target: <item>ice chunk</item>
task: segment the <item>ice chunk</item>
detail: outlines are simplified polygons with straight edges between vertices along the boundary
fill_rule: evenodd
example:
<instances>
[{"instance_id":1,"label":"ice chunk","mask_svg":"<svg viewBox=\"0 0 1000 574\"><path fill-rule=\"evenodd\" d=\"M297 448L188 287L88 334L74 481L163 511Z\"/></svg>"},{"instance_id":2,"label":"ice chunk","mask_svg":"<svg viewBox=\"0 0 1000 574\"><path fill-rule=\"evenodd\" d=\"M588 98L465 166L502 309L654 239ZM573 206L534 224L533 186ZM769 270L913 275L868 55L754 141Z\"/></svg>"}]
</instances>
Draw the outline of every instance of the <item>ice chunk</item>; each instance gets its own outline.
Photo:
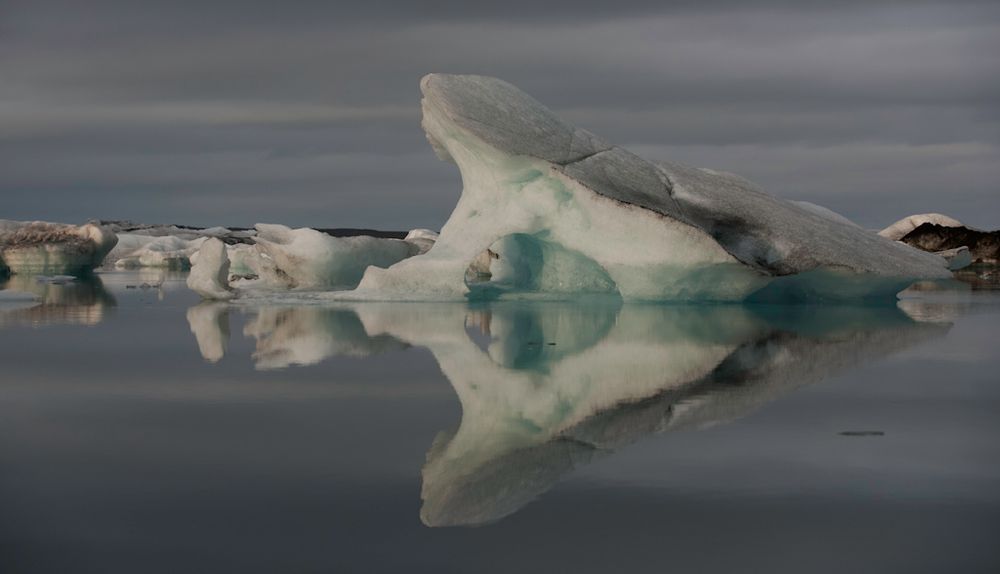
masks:
<instances>
[{"instance_id":1,"label":"ice chunk","mask_svg":"<svg viewBox=\"0 0 1000 574\"><path fill-rule=\"evenodd\" d=\"M404 300L442 300L510 295L515 292L609 291L628 300L686 300L743 301L766 289L799 299L889 298L915 279L949 277L944 260L867 232L827 210L774 198L738 176L671 163L654 164L559 120L551 111L513 86L496 78L434 74L423 78L423 128L440 158L457 163L465 189L431 251L383 269L369 268L355 291L332 296L343 299ZM470 274L470 264L497 243L516 248L522 268L495 273L479 269ZM499 258L490 266L515 264L498 252ZM517 279L541 274L546 280Z\"/></svg>"},{"instance_id":2,"label":"ice chunk","mask_svg":"<svg viewBox=\"0 0 1000 574\"><path fill-rule=\"evenodd\" d=\"M957 220L948 216L937 213L929 213L925 214L916 214L905 217L878 232L880 236L896 241L901 239L916 228L925 223L930 223L947 227L961 227L964 225Z\"/></svg>"},{"instance_id":3,"label":"ice chunk","mask_svg":"<svg viewBox=\"0 0 1000 574\"><path fill-rule=\"evenodd\" d=\"M108 257L105 264L111 263L117 268L155 267L182 270L187 269L191 266L190 258L207 238L184 239L176 236L150 236L134 234L121 234L119 238L119 246Z\"/></svg>"},{"instance_id":4,"label":"ice chunk","mask_svg":"<svg viewBox=\"0 0 1000 574\"><path fill-rule=\"evenodd\" d=\"M958 270L966 267L972 264L972 258L970 250L966 245L959 247L935 252L935 254L944 258L948 263L949 270Z\"/></svg>"},{"instance_id":5,"label":"ice chunk","mask_svg":"<svg viewBox=\"0 0 1000 574\"><path fill-rule=\"evenodd\" d=\"M362 235L338 238L310 228L292 229L283 225L269 224L256 224L256 244L259 249L287 279L290 287L314 289L353 288L360 280L366 268L370 266L386 267L418 253L421 249L416 243L403 240Z\"/></svg>"},{"instance_id":6,"label":"ice chunk","mask_svg":"<svg viewBox=\"0 0 1000 574\"><path fill-rule=\"evenodd\" d=\"M204 241L199 249L197 258L191 269L187 282L188 287L207 299L226 300L234 298L236 294L229 285L228 281L230 265L225 244L217 238L211 238Z\"/></svg>"},{"instance_id":7,"label":"ice chunk","mask_svg":"<svg viewBox=\"0 0 1000 574\"><path fill-rule=\"evenodd\" d=\"M418 250L415 255L426 253L434 245L439 235L438 233L427 229L415 229L408 232L404 240L416 246Z\"/></svg>"},{"instance_id":8,"label":"ice chunk","mask_svg":"<svg viewBox=\"0 0 1000 574\"><path fill-rule=\"evenodd\" d=\"M0 269L7 268L11 273L34 274L79 274L89 272L100 264L117 243L117 236L108 228L90 223L79 226L36 221L32 222L17 222L5 220L0 223Z\"/></svg>"}]
</instances>

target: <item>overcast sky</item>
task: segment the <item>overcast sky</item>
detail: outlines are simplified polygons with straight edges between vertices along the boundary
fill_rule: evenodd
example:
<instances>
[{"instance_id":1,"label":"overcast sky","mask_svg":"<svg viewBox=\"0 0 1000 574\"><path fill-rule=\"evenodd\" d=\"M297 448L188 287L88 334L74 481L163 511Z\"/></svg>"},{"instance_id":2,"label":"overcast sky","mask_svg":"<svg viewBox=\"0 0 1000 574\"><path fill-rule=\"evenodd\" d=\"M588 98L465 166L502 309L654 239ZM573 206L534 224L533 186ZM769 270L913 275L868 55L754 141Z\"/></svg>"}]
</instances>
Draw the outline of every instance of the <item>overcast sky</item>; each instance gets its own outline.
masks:
<instances>
[{"instance_id":1,"label":"overcast sky","mask_svg":"<svg viewBox=\"0 0 1000 574\"><path fill-rule=\"evenodd\" d=\"M392 228L441 227L461 192L457 167L437 161L419 126L419 77L429 72L495 74L526 90L568 120L651 159L668 159L739 173L780 196L822 203L869 227L879 227L910 213L941 211L975 226L1000 228L1000 2L891 2L727 1L643 2L507 0L483 6L471 1L208 1L0 0L0 218L78 222L94 218L197 224L249 225L262 220L295 225Z\"/></svg>"}]
</instances>

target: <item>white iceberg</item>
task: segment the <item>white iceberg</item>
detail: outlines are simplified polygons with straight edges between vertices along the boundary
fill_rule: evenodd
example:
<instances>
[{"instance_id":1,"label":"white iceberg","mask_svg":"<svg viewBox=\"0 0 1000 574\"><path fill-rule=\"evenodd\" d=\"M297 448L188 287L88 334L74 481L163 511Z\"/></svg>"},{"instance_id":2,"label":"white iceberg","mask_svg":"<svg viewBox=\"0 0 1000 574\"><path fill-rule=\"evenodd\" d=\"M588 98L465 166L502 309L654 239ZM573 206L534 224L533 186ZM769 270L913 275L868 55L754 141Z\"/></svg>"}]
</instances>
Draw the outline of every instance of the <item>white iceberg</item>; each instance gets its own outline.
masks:
<instances>
[{"instance_id":1,"label":"white iceberg","mask_svg":"<svg viewBox=\"0 0 1000 574\"><path fill-rule=\"evenodd\" d=\"M512 85L495 78L433 74L422 79L423 128L439 157L459 165L464 186L460 200L430 251L383 268L369 266L355 291L335 294L333 298L363 300L446 300L499 297L516 292L550 293L609 292L628 300L704 301L865 299L891 297L915 280L950 277L945 260L865 231L831 212L775 198L738 176L671 163L653 164L586 131L563 123L548 109ZM469 273L469 266L489 249L498 255L499 272Z\"/></svg>"},{"instance_id":2,"label":"white iceberg","mask_svg":"<svg viewBox=\"0 0 1000 574\"><path fill-rule=\"evenodd\" d=\"M215 300L226 300L235 298L236 294L229 285L229 261L226 246L220 239L210 238L203 242L198 252L198 256L192 267L187 279L188 287L206 299Z\"/></svg>"},{"instance_id":3,"label":"white iceberg","mask_svg":"<svg viewBox=\"0 0 1000 574\"><path fill-rule=\"evenodd\" d=\"M78 226L74 225L36 221L24 222L0 220L0 272L5 269L14 274L75 274L88 273L101 264L105 257L117 244L117 236L110 228L91 223Z\"/></svg>"},{"instance_id":4,"label":"white iceberg","mask_svg":"<svg viewBox=\"0 0 1000 574\"><path fill-rule=\"evenodd\" d=\"M119 234L119 243L113 252L109 254L105 261L106 266L110 264L119 269L126 269L150 267L182 270L190 268L191 263L190 258L200 247L207 237L200 237L193 239L186 239L176 236L167 235L161 236L153 236L137 234Z\"/></svg>"},{"instance_id":5,"label":"white iceberg","mask_svg":"<svg viewBox=\"0 0 1000 574\"><path fill-rule=\"evenodd\" d=\"M386 267L427 250L434 240L426 230L415 232L412 239L394 239L362 235L346 237L337 237L309 228L292 229L283 225L271 224L257 224L255 242L260 254L266 257L284 280L287 287L306 289L350 289L356 286L368 266ZM260 261L246 260L249 267L262 265ZM258 272L264 275L274 275L258 267Z\"/></svg>"},{"instance_id":6,"label":"white iceberg","mask_svg":"<svg viewBox=\"0 0 1000 574\"><path fill-rule=\"evenodd\" d=\"M924 223L930 223L946 227L963 227L964 225L960 221L945 215L937 213L927 213L925 214L916 214L905 217L878 232L878 235L894 241L898 241Z\"/></svg>"}]
</instances>

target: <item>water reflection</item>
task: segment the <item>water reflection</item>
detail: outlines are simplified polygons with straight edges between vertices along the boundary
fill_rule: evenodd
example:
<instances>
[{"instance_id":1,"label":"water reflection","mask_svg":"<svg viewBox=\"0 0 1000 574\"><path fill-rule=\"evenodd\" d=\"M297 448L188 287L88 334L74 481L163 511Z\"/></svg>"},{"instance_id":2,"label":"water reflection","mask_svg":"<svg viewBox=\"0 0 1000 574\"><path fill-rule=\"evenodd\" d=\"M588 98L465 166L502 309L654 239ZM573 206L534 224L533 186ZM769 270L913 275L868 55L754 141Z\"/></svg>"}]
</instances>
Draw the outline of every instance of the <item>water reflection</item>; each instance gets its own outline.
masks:
<instances>
[{"instance_id":1,"label":"water reflection","mask_svg":"<svg viewBox=\"0 0 1000 574\"><path fill-rule=\"evenodd\" d=\"M335 355L368 356L416 344L430 349L460 400L463 416L457 429L441 432L430 446L423 472L421 521L430 526L473 525L496 521L517 511L575 468L650 434L719 424L742 416L781 395L837 372L944 334L951 325L942 321L920 322L898 307L880 308L729 306L702 307L501 303L478 307L449 304L365 304L333 308L303 307L254 309L243 333L258 340L253 357L259 369L313 364ZM228 306L201 304L188 310L188 319L205 359L216 361L226 352Z\"/></svg>"},{"instance_id":2,"label":"water reflection","mask_svg":"<svg viewBox=\"0 0 1000 574\"><path fill-rule=\"evenodd\" d=\"M116 300L106 289L100 277L95 275L69 280L48 281L29 275L14 275L0 279L0 290L8 290L29 293L35 296L35 301L0 306L0 327L11 325L40 325L63 324L95 325L101 322L116 304Z\"/></svg>"},{"instance_id":3,"label":"water reflection","mask_svg":"<svg viewBox=\"0 0 1000 574\"><path fill-rule=\"evenodd\" d=\"M256 348L253 357L257 369L264 370L316 364L331 356L344 356L363 357L401 348L406 346L394 337L368 334L356 313L347 309L293 307L289 308L262 308L257 310L254 318L248 321L244 329L244 335L256 339Z\"/></svg>"}]
</instances>

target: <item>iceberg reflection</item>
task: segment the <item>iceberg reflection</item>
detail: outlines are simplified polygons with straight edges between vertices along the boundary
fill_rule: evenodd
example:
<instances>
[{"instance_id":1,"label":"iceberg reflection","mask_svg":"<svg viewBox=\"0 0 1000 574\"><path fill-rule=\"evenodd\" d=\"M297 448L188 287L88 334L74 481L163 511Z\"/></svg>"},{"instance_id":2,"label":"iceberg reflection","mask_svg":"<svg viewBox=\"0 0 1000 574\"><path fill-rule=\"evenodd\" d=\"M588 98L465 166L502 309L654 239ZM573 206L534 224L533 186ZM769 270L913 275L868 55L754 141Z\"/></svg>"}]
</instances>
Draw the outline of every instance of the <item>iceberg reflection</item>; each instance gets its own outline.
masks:
<instances>
[{"instance_id":1,"label":"iceberg reflection","mask_svg":"<svg viewBox=\"0 0 1000 574\"><path fill-rule=\"evenodd\" d=\"M58 278L53 281L29 275L14 275L0 279L0 289L33 295L35 300L16 305L0 305L0 327L7 325L31 325L35 326L61 324L96 325L101 322L116 304L114 296L108 292L99 276L91 275L81 278Z\"/></svg>"},{"instance_id":2,"label":"iceberg reflection","mask_svg":"<svg viewBox=\"0 0 1000 574\"><path fill-rule=\"evenodd\" d=\"M260 308L244 330L258 341L254 356L258 369L315 363L334 355L366 356L412 345L429 348L456 392L463 410L459 428L440 433L430 446L423 470L421 520L428 526L474 525L492 522L516 512L575 468L652 433L709 426L733 420L786 393L835 373L947 333L949 323L917 321L898 307L749 306L675 306L509 302L469 306L451 304L365 303L339 307ZM223 320L199 319L200 311L188 317L207 359L224 346Z\"/></svg>"}]
</instances>

